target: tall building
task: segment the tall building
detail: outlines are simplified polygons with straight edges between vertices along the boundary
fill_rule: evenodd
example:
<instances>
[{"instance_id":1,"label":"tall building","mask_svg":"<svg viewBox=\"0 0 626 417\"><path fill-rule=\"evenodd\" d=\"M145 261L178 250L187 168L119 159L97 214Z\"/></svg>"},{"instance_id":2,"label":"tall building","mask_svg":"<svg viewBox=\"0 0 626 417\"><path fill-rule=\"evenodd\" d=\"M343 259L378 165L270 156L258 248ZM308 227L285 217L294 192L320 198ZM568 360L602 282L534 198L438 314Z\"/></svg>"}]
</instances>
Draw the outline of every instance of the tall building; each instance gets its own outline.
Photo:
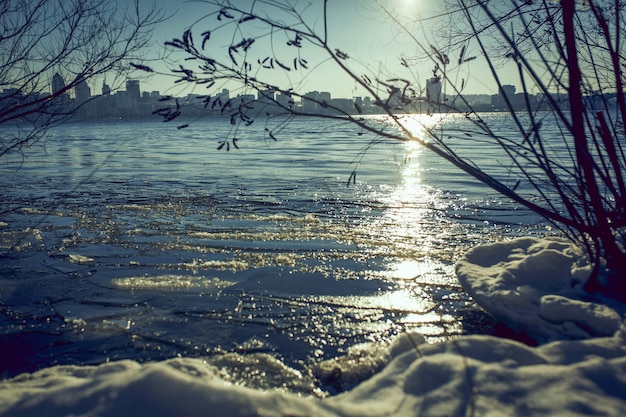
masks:
<instances>
[{"instance_id":1,"label":"tall building","mask_svg":"<svg viewBox=\"0 0 626 417\"><path fill-rule=\"evenodd\" d=\"M326 105L322 104L325 103L330 104L331 100L331 93L327 92L312 91L305 94L303 100L301 100L304 112L317 112Z\"/></svg>"},{"instance_id":2,"label":"tall building","mask_svg":"<svg viewBox=\"0 0 626 417\"><path fill-rule=\"evenodd\" d=\"M499 93L501 97L505 96L505 95L510 98L513 97L516 93L516 87L513 85L502 85L499 90Z\"/></svg>"},{"instance_id":3,"label":"tall building","mask_svg":"<svg viewBox=\"0 0 626 417\"><path fill-rule=\"evenodd\" d=\"M317 91L311 91L306 93L301 101L303 108L303 112L316 112L318 108L319 94L321 94Z\"/></svg>"},{"instance_id":4,"label":"tall building","mask_svg":"<svg viewBox=\"0 0 626 417\"><path fill-rule=\"evenodd\" d=\"M102 91L102 95L107 96L109 96L111 92L111 89L109 85L104 82L103 81Z\"/></svg>"},{"instance_id":5,"label":"tall building","mask_svg":"<svg viewBox=\"0 0 626 417\"><path fill-rule=\"evenodd\" d=\"M492 104L498 109L506 109L507 107L506 100L507 98L512 105L515 100L516 92L515 86L511 85L502 85L499 89L498 94L492 97Z\"/></svg>"},{"instance_id":6,"label":"tall building","mask_svg":"<svg viewBox=\"0 0 626 417\"><path fill-rule=\"evenodd\" d=\"M441 90L442 92L441 77L435 76L427 80L426 85L426 96L427 100L431 103L441 103Z\"/></svg>"},{"instance_id":7,"label":"tall building","mask_svg":"<svg viewBox=\"0 0 626 417\"><path fill-rule=\"evenodd\" d=\"M128 95L131 100L139 100L140 96L141 97L139 80L127 80L126 85L126 90Z\"/></svg>"},{"instance_id":8,"label":"tall building","mask_svg":"<svg viewBox=\"0 0 626 417\"><path fill-rule=\"evenodd\" d=\"M83 77L76 85L74 90L75 90L76 99L78 103L83 103L87 101L88 101L91 96L90 89Z\"/></svg>"},{"instance_id":9,"label":"tall building","mask_svg":"<svg viewBox=\"0 0 626 417\"><path fill-rule=\"evenodd\" d=\"M228 101L230 97L230 93L228 89L222 89L221 93L216 95L213 99L214 104L215 103L220 103L219 106L221 106L225 105Z\"/></svg>"},{"instance_id":10,"label":"tall building","mask_svg":"<svg viewBox=\"0 0 626 417\"><path fill-rule=\"evenodd\" d=\"M52 79L51 87L52 89L52 94L55 95L64 89L66 85L64 80L62 76L58 73L55 73Z\"/></svg>"}]
</instances>

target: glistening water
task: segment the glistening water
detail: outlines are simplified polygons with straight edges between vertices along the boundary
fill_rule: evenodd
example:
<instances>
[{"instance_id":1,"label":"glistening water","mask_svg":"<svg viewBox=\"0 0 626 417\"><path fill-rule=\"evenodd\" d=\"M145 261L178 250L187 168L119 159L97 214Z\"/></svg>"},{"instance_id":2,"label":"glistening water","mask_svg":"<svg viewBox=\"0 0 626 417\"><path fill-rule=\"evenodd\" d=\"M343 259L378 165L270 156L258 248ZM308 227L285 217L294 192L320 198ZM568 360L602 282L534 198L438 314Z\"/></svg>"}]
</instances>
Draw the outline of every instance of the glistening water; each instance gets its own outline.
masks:
<instances>
[{"instance_id":1,"label":"glistening water","mask_svg":"<svg viewBox=\"0 0 626 417\"><path fill-rule=\"evenodd\" d=\"M371 138L348 125L321 119L303 118L290 121L274 140L266 138L263 121L237 132L239 149L217 151L218 141L232 133L229 120L211 119L199 121L182 130L156 120L77 123L55 128L44 142L0 159L0 371L6 377L56 364L96 364L117 359L160 360L178 355L204 358L222 369L224 378L251 386L278 387L306 394L324 395L342 390L351 382L344 369L343 380L336 375L340 361L363 365L361 379L385 362L381 347L400 331L415 330L432 342L468 333L493 331L491 321L460 288L453 270L455 260L472 245L524 234L541 233L545 225L538 218L489 191L415 143L384 141L364 152ZM498 155L467 139L466 151L498 167ZM488 114L492 121L507 126L507 117ZM356 167L356 182L346 185Z\"/></svg>"}]
</instances>

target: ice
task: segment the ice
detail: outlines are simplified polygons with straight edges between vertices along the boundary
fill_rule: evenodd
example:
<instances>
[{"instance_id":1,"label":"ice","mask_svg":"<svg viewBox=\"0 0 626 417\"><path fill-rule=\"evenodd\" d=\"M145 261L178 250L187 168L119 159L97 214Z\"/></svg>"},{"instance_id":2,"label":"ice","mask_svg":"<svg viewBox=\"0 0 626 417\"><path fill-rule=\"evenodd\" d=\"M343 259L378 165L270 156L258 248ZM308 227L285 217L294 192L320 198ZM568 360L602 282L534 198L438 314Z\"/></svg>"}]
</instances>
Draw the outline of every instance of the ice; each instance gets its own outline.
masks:
<instances>
[{"instance_id":1,"label":"ice","mask_svg":"<svg viewBox=\"0 0 626 417\"><path fill-rule=\"evenodd\" d=\"M134 276L122 278L115 278L111 280L112 285L121 288L139 289L180 288L196 288L219 289L228 287L235 284L215 277L209 278L202 276L183 275L173 274L164 274L166 275L148 276Z\"/></svg>"},{"instance_id":2,"label":"ice","mask_svg":"<svg viewBox=\"0 0 626 417\"><path fill-rule=\"evenodd\" d=\"M313 372L316 378L336 393L346 391L352 388L361 382L369 378L384 367L388 361L389 353L389 349L373 343L364 343L350 347L347 354L335 358L320 362L313 367Z\"/></svg>"},{"instance_id":3,"label":"ice","mask_svg":"<svg viewBox=\"0 0 626 417\"><path fill-rule=\"evenodd\" d=\"M94 260L93 258L82 255L76 254L69 254L69 258L72 263L81 264L85 264L90 265L88 264L93 264Z\"/></svg>"},{"instance_id":4,"label":"ice","mask_svg":"<svg viewBox=\"0 0 626 417\"><path fill-rule=\"evenodd\" d=\"M209 363L201 359L179 358L141 364L128 360L106 363L96 366L58 366L0 381L0 416L117 416L278 416L467 416L626 415L626 335L623 306L585 294L580 285L582 273L580 253L566 241L550 238L521 238L474 248L457 264L457 272L462 284L480 305L509 326L534 338L540 346L532 347L513 340L483 335L465 336L429 345L421 334L411 333L400 334L390 345L360 345L353 347L345 357L320 363L315 372L338 384L359 383L342 394L324 398L302 395L289 389L264 388L263 379L282 378L288 375L304 384L310 384L308 377L282 365L268 355L249 356L225 355L222 361L242 363L240 369L253 368L258 377L254 388L233 383L218 362Z\"/></svg>"}]
</instances>

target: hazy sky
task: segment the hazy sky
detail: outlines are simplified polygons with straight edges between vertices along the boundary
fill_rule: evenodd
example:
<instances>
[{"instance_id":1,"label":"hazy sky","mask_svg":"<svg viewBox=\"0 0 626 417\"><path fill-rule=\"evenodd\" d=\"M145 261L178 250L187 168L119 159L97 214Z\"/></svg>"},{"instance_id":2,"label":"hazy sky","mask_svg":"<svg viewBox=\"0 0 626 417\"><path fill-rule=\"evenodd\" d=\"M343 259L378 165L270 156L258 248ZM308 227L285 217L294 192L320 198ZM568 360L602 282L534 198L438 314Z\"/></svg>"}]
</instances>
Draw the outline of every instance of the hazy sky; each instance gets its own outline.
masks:
<instances>
[{"instance_id":1,"label":"hazy sky","mask_svg":"<svg viewBox=\"0 0 626 417\"><path fill-rule=\"evenodd\" d=\"M350 57L348 62L358 75L365 73L385 79L396 77L408 78L424 86L425 80L431 76L433 65L424 59L412 59L421 54L414 41L400 30L382 11L375 0L329 0L329 37L331 46L347 53ZM310 67L320 64L311 74L292 71L282 75L304 92L313 90L330 91L333 97L351 97L363 94L355 88L355 82L341 73L336 67L323 63L325 56L312 48L304 47L301 55L306 58ZM156 5L171 17L156 28L155 35L155 48L161 47L166 40L181 36L184 30L196 22L198 33L216 23L215 15L197 23L210 9L201 1L174 2L170 0L156 0ZM440 3L432 0L381 0L381 4L390 9L403 20L414 21L416 17L426 18L440 11L436 9ZM466 93L494 93L496 89L494 82L477 59L471 66L467 66L454 75L459 79L463 78L467 84ZM437 38L437 30L449 24L445 19L429 20L430 27L424 25L411 27L412 34L427 47L431 44L445 45L445 39ZM173 78L155 77L150 80L141 80L141 91L159 90L163 94L181 94L180 87L172 90ZM322 24L319 13L321 0L294 0L296 7L300 8L310 4L304 15L307 22L321 32ZM409 69L400 65L401 56L408 59ZM256 11L263 12L263 2L256 2ZM234 4L249 5L251 0L239 0ZM143 0L148 4L151 0ZM155 65L163 70L163 66ZM232 35L232 28L228 33Z\"/></svg>"}]
</instances>

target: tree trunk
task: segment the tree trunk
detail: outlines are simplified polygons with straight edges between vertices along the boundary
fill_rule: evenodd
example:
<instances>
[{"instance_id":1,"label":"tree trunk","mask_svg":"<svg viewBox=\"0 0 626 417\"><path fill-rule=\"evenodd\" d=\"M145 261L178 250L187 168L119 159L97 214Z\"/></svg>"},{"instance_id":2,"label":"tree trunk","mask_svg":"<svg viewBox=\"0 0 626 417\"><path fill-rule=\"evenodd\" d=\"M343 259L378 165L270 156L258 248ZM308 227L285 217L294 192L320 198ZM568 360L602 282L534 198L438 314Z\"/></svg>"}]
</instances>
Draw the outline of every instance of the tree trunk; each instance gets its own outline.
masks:
<instances>
[{"instance_id":1,"label":"tree trunk","mask_svg":"<svg viewBox=\"0 0 626 417\"><path fill-rule=\"evenodd\" d=\"M584 107L581 88L582 76L576 49L575 22L576 0L561 0L563 19L564 40L566 48L566 56L568 71L568 90L571 118L571 130L574 140L576 155L576 161L581 171L583 188L580 196L587 201L590 214L587 219L589 227L587 231L581 231L590 235L595 251L606 260L608 276L601 274L596 274L590 278L584 288L591 292L600 292L615 299L626 300L626 283L624 282L625 256L617 244L605 209L595 173L595 164L591 155L585 130L586 111Z\"/></svg>"}]
</instances>

